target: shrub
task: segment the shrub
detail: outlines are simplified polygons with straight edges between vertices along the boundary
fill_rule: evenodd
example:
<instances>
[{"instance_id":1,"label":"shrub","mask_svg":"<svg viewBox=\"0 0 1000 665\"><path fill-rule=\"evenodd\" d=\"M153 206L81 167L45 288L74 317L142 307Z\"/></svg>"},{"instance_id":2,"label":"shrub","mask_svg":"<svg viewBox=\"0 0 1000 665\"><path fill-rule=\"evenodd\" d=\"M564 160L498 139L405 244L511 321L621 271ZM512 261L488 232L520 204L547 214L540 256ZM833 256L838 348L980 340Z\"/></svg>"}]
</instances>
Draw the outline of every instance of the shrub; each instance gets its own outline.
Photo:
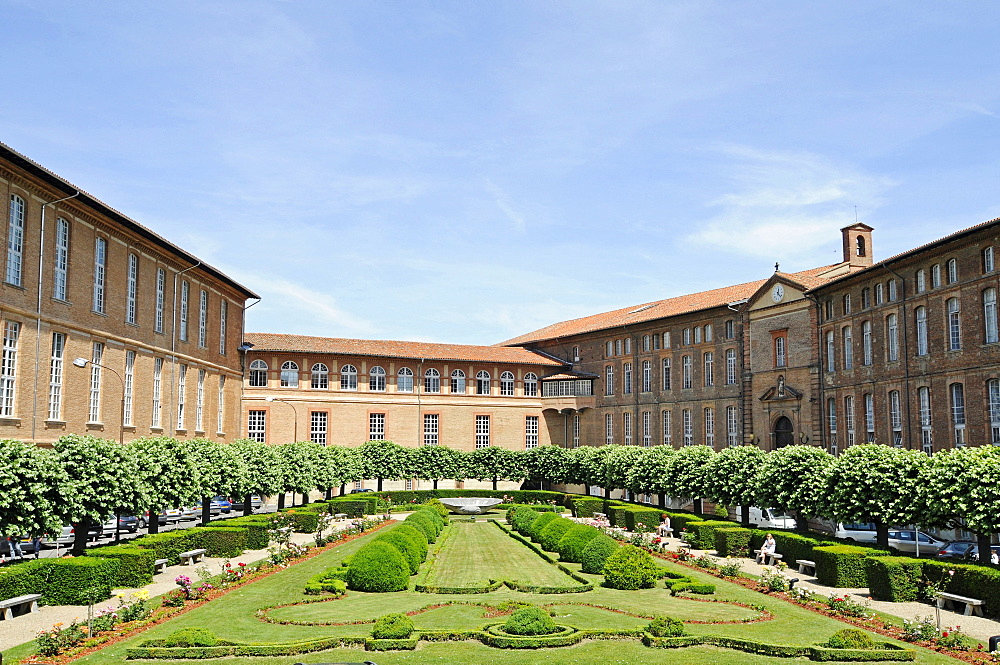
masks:
<instances>
[{"instance_id":1,"label":"shrub","mask_svg":"<svg viewBox=\"0 0 1000 665\"><path fill-rule=\"evenodd\" d=\"M896 602L905 602L917 600L918 596L923 568L923 564L920 560L907 557L900 557L884 556L865 559L867 585L873 598L877 600Z\"/></svg>"},{"instance_id":2,"label":"shrub","mask_svg":"<svg viewBox=\"0 0 1000 665\"><path fill-rule=\"evenodd\" d=\"M529 636L553 634L559 630L549 613L539 607L531 606L514 611L503 626L503 631L510 634Z\"/></svg>"},{"instance_id":3,"label":"shrub","mask_svg":"<svg viewBox=\"0 0 1000 665\"><path fill-rule=\"evenodd\" d=\"M398 549L388 542L375 540L362 547L352 556L347 573L347 586L354 591L387 592L405 590L409 582L410 568L404 556Z\"/></svg>"},{"instance_id":4,"label":"shrub","mask_svg":"<svg viewBox=\"0 0 1000 665\"><path fill-rule=\"evenodd\" d=\"M319 513L313 510L309 510L305 507L296 507L298 508L289 509L282 511L283 514L292 516L292 527L294 532L311 534L317 531L319 520Z\"/></svg>"},{"instance_id":5,"label":"shrub","mask_svg":"<svg viewBox=\"0 0 1000 665\"><path fill-rule=\"evenodd\" d=\"M770 531L762 530L755 530L751 538L751 550L760 548L763 543L767 533L771 533L775 540L777 547L776 551L783 555L785 563L793 564L798 559L814 560L813 549L822 543L814 537L803 535L798 533L774 530Z\"/></svg>"},{"instance_id":6,"label":"shrub","mask_svg":"<svg viewBox=\"0 0 1000 665\"><path fill-rule=\"evenodd\" d=\"M582 571L586 573L600 574L603 572L606 560L609 556L619 549L619 544L612 538L602 533L590 540L584 548L581 558Z\"/></svg>"},{"instance_id":7,"label":"shrub","mask_svg":"<svg viewBox=\"0 0 1000 665\"><path fill-rule=\"evenodd\" d=\"M218 645L218 640L211 631L205 628L197 627L191 627L172 632L164 641L163 646L168 647L209 647Z\"/></svg>"},{"instance_id":8,"label":"shrub","mask_svg":"<svg viewBox=\"0 0 1000 665\"><path fill-rule=\"evenodd\" d=\"M44 588L45 580L44 571L51 559L43 559L4 566L0 570L0 599L7 599L31 593L36 593L40 589Z\"/></svg>"},{"instance_id":9,"label":"shrub","mask_svg":"<svg viewBox=\"0 0 1000 665\"><path fill-rule=\"evenodd\" d=\"M198 527L202 548L206 549L206 556L213 557L229 558L239 556L247 549L247 530L241 526L232 527L227 525L225 526L216 526Z\"/></svg>"},{"instance_id":10,"label":"shrub","mask_svg":"<svg viewBox=\"0 0 1000 665\"><path fill-rule=\"evenodd\" d=\"M33 591L43 593L42 604L51 605L86 605L90 602L98 602L110 598L114 580L117 576L120 564L118 558L86 557L73 557L47 561L44 572L46 579L43 589Z\"/></svg>"},{"instance_id":11,"label":"shrub","mask_svg":"<svg viewBox=\"0 0 1000 665\"><path fill-rule=\"evenodd\" d=\"M423 510L412 514L404 520L404 524L408 524L422 531L426 538L428 543L435 542L438 534L438 530L437 526L428 515Z\"/></svg>"},{"instance_id":12,"label":"shrub","mask_svg":"<svg viewBox=\"0 0 1000 665\"><path fill-rule=\"evenodd\" d=\"M564 518L558 518L552 521L543 529L538 534L538 543L544 550L552 552L556 551L559 541L569 530L575 526L575 523L568 519Z\"/></svg>"},{"instance_id":13,"label":"shrub","mask_svg":"<svg viewBox=\"0 0 1000 665\"><path fill-rule=\"evenodd\" d=\"M448 522L448 515L442 515L441 512L432 506L426 505L417 506L416 512L420 512L427 515L437 527L439 533Z\"/></svg>"},{"instance_id":14,"label":"shrub","mask_svg":"<svg viewBox=\"0 0 1000 665\"><path fill-rule=\"evenodd\" d=\"M335 514L342 513L351 518L360 518L367 514L373 514L370 510L370 503L366 501L350 499L352 500L343 499L345 500L331 500L329 503L331 512Z\"/></svg>"},{"instance_id":15,"label":"shrub","mask_svg":"<svg viewBox=\"0 0 1000 665\"><path fill-rule=\"evenodd\" d=\"M672 527L676 533L685 528L690 530L690 525L697 522L704 521L703 519L690 513L686 513L666 511L662 511L662 514L666 514L670 518Z\"/></svg>"},{"instance_id":16,"label":"shrub","mask_svg":"<svg viewBox=\"0 0 1000 665\"><path fill-rule=\"evenodd\" d=\"M372 637L376 639L402 639L409 638L414 630L414 625L412 619L404 613L394 613L381 616L377 620L372 630Z\"/></svg>"},{"instance_id":17,"label":"shrub","mask_svg":"<svg viewBox=\"0 0 1000 665\"><path fill-rule=\"evenodd\" d=\"M624 514L626 529L633 532L644 533L654 532L661 521L662 511L656 508L637 506L627 508Z\"/></svg>"},{"instance_id":18,"label":"shrub","mask_svg":"<svg viewBox=\"0 0 1000 665\"><path fill-rule=\"evenodd\" d=\"M157 559L167 559L170 565L180 564L179 553L201 548L201 536L198 529L185 529L143 536L132 541L133 545L155 551Z\"/></svg>"},{"instance_id":19,"label":"shrub","mask_svg":"<svg viewBox=\"0 0 1000 665\"><path fill-rule=\"evenodd\" d=\"M682 621L668 616L661 615L654 618L647 626L646 631L655 637L678 637L686 634Z\"/></svg>"},{"instance_id":20,"label":"shrub","mask_svg":"<svg viewBox=\"0 0 1000 665\"><path fill-rule=\"evenodd\" d=\"M552 521L559 518L557 514L549 512L545 512L538 515L527 530L527 531L524 535L530 537L533 541L538 542L538 534Z\"/></svg>"},{"instance_id":21,"label":"shrub","mask_svg":"<svg viewBox=\"0 0 1000 665\"><path fill-rule=\"evenodd\" d=\"M1000 617L1000 570L985 566L966 564L954 564L942 561L925 561L923 573L928 583L941 590L984 600L983 612L985 616L994 619Z\"/></svg>"},{"instance_id":22,"label":"shrub","mask_svg":"<svg viewBox=\"0 0 1000 665\"><path fill-rule=\"evenodd\" d=\"M562 561L580 563L581 561L584 549L591 540L601 534L597 528L589 525L580 524L576 524L567 531L557 543L556 550L559 554Z\"/></svg>"},{"instance_id":23,"label":"shrub","mask_svg":"<svg viewBox=\"0 0 1000 665\"><path fill-rule=\"evenodd\" d=\"M445 523L448 522L450 511L440 500L433 498L428 500L423 504L432 508L436 511Z\"/></svg>"},{"instance_id":24,"label":"shrub","mask_svg":"<svg viewBox=\"0 0 1000 665\"><path fill-rule=\"evenodd\" d=\"M395 547L402 553L409 566L410 574L415 574L418 570L421 563L427 558L427 543L423 533L408 525L404 524L377 536L375 540L387 542Z\"/></svg>"},{"instance_id":25,"label":"shrub","mask_svg":"<svg viewBox=\"0 0 1000 665\"><path fill-rule=\"evenodd\" d=\"M834 633L825 645L830 648L841 649L871 649L875 648L875 642L869 634L861 630L853 628L845 628Z\"/></svg>"},{"instance_id":26,"label":"shrub","mask_svg":"<svg viewBox=\"0 0 1000 665\"><path fill-rule=\"evenodd\" d=\"M522 506L514 508L509 520L514 529L522 535L526 534L527 530L540 514L526 506Z\"/></svg>"},{"instance_id":27,"label":"shrub","mask_svg":"<svg viewBox=\"0 0 1000 665\"><path fill-rule=\"evenodd\" d=\"M117 572L111 581L114 588L139 588L152 582L154 563L156 557L153 551L144 549L129 545L120 545L92 548L86 550L85 555L94 557L113 558L119 561Z\"/></svg>"},{"instance_id":28,"label":"shrub","mask_svg":"<svg viewBox=\"0 0 1000 665\"><path fill-rule=\"evenodd\" d=\"M648 552L633 545L628 544L620 547L606 559L604 566L605 585L612 588L630 590L653 587L659 575L658 568Z\"/></svg>"},{"instance_id":29,"label":"shrub","mask_svg":"<svg viewBox=\"0 0 1000 665\"><path fill-rule=\"evenodd\" d=\"M631 506L620 504L606 506L606 514L611 525L621 529L627 529L627 514L631 508Z\"/></svg>"},{"instance_id":30,"label":"shrub","mask_svg":"<svg viewBox=\"0 0 1000 665\"><path fill-rule=\"evenodd\" d=\"M721 556L748 556L750 552L750 544L753 531L749 529L737 527L726 527L715 529L715 548L717 553Z\"/></svg>"},{"instance_id":31,"label":"shrub","mask_svg":"<svg viewBox=\"0 0 1000 665\"><path fill-rule=\"evenodd\" d=\"M867 581L865 559L872 556L885 556L889 554L885 551L862 547L843 545L833 545L813 548L812 552L816 567L817 580L820 585L835 587L857 588L867 586Z\"/></svg>"},{"instance_id":32,"label":"shrub","mask_svg":"<svg viewBox=\"0 0 1000 665\"><path fill-rule=\"evenodd\" d=\"M255 515L231 519L224 521L225 526L241 527L246 531L245 539L246 549L251 550L259 550L266 549L269 544L270 540L268 532L269 524L268 516L261 516Z\"/></svg>"},{"instance_id":33,"label":"shrub","mask_svg":"<svg viewBox=\"0 0 1000 665\"><path fill-rule=\"evenodd\" d=\"M734 522L726 521L703 521L689 522L687 526L688 534L688 541L691 546L696 549L709 550L715 547L715 530L719 528L730 528L735 526Z\"/></svg>"},{"instance_id":34,"label":"shrub","mask_svg":"<svg viewBox=\"0 0 1000 665\"><path fill-rule=\"evenodd\" d=\"M575 517L593 517L595 512L603 512L604 500L599 498L586 497L572 500L572 510Z\"/></svg>"}]
</instances>

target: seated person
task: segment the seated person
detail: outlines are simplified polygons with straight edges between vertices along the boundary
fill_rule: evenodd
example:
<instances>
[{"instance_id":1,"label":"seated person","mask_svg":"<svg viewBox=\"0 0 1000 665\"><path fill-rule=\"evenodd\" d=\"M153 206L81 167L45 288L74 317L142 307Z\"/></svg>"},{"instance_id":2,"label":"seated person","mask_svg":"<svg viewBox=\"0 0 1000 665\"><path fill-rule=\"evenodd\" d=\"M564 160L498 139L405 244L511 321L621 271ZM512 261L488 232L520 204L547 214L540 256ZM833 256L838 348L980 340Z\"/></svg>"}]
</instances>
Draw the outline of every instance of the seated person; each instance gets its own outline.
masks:
<instances>
[{"instance_id":1,"label":"seated person","mask_svg":"<svg viewBox=\"0 0 1000 665\"><path fill-rule=\"evenodd\" d=\"M775 553L776 549L776 542L771 534L768 533L756 559L757 563L762 564L766 563L769 557Z\"/></svg>"},{"instance_id":2,"label":"seated person","mask_svg":"<svg viewBox=\"0 0 1000 665\"><path fill-rule=\"evenodd\" d=\"M669 517L664 517L662 523L658 526L656 530L657 536L661 537L665 537L669 534L672 537L672 530L671 523Z\"/></svg>"}]
</instances>

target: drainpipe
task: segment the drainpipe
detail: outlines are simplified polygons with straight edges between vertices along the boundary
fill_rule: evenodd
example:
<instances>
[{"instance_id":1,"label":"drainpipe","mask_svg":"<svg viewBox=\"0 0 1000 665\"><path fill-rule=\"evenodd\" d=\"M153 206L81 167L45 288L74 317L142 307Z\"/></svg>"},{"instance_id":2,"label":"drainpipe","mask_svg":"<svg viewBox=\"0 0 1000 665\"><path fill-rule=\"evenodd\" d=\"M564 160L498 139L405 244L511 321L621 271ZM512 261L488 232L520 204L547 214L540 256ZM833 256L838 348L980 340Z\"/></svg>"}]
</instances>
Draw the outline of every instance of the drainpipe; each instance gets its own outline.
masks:
<instances>
[{"instance_id":1,"label":"drainpipe","mask_svg":"<svg viewBox=\"0 0 1000 665\"><path fill-rule=\"evenodd\" d=\"M911 402L911 383L908 346L908 316L906 306L907 299L906 288L906 282L902 275L890 268L888 264L883 264L884 268L900 280L900 301L902 325L904 374L905 406L906 411L904 421L906 425L907 449L913 449L912 424L910 416Z\"/></svg>"},{"instance_id":2,"label":"drainpipe","mask_svg":"<svg viewBox=\"0 0 1000 665\"><path fill-rule=\"evenodd\" d=\"M826 410L824 371L825 363L825 341L822 334L822 306L817 297L804 293L804 297L814 303L816 312L816 335L818 351L818 365L817 369L818 383L818 394L820 419L819 426L819 440L824 449L828 448L826 436L828 427L828 419L829 415Z\"/></svg>"},{"instance_id":3,"label":"drainpipe","mask_svg":"<svg viewBox=\"0 0 1000 665\"><path fill-rule=\"evenodd\" d=\"M745 360L744 345L744 336L743 313L741 307L747 303L749 299L744 299L727 304L727 308L735 313L738 321L738 331L736 336L739 349L738 381L739 401L739 408L741 427L741 445L745 443L746 437L745 394L745 389L743 377Z\"/></svg>"},{"instance_id":4,"label":"drainpipe","mask_svg":"<svg viewBox=\"0 0 1000 665\"><path fill-rule=\"evenodd\" d=\"M246 378L246 354L253 346L247 344L245 340L246 324L246 311L261 301L261 298L257 298L256 301L248 305L245 304L246 300L242 306L240 347L237 347L241 354L240 361L241 365L239 399L239 410L236 432L236 439L241 438L242 434L243 412L242 408L244 400L244 386ZM249 514L250 510L246 509L245 514Z\"/></svg>"},{"instance_id":5,"label":"drainpipe","mask_svg":"<svg viewBox=\"0 0 1000 665\"><path fill-rule=\"evenodd\" d=\"M32 415L31 438L34 443L36 437L38 401L38 390L40 355L40 345L42 322L41 314L42 308L43 273L44 259L45 219L45 208L79 196L80 192L78 189L73 195L43 204L41 208L38 270L36 312L36 338L34 362L34 386L32 402Z\"/></svg>"}]
</instances>

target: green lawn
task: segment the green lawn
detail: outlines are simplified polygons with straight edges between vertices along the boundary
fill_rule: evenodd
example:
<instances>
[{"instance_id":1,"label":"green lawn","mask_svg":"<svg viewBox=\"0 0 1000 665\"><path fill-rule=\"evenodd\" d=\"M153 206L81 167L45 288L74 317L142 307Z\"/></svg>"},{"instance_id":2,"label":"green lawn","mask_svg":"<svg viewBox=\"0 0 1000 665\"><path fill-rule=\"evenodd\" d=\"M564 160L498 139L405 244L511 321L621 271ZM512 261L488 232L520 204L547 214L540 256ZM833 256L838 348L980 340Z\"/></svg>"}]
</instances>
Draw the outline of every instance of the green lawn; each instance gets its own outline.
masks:
<instances>
[{"instance_id":1,"label":"green lawn","mask_svg":"<svg viewBox=\"0 0 1000 665\"><path fill-rule=\"evenodd\" d=\"M717 593L706 600L671 596L665 587L624 592L597 586L591 592L572 594L527 594L503 588L488 594L427 594L410 591L382 594L349 592L345 598L267 610L267 615L273 619L308 623L312 625L292 625L264 622L256 616L257 610L316 598L303 594L303 585L310 576L340 562L367 541L370 536L340 546L253 583L136 636L79 660L88 665L124 665L124 651L147 639L164 638L178 629L195 626L209 628L220 638L246 643L287 643L333 636L362 636L370 633L371 624L352 625L347 622L370 621L386 613L417 610L441 603L458 603L421 612L412 617L418 630L470 630L501 619L483 617L487 607L515 598L552 608L558 623L579 628L630 629L647 624L646 615L667 614L688 621L729 621L737 623L688 623L687 630L694 635L710 634L752 639L775 644L814 644L822 642L845 624L748 589L669 563L662 564L717 585ZM678 649L651 649L632 639L587 641L574 646L533 651L493 649L475 641L435 643L421 642L416 652L368 652L355 648L279 657L206 659L212 665L288 665L295 662L316 663L375 661L379 665L410 663L524 665L544 662L548 665L623 663L748 664L791 663L793 659L771 658L707 646ZM436 575L447 574L451 584L460 579L475 581L517 572L537 583L550 583L536 577L557 569L489 523L456 523L439 559L433 563ZM764 606L776 615L772 621L738 623L759 616L757 611L727 601ZM918 664L954 663L951 658L918 648ZM477 565L498 567L477 570L469 559L474 551L484 552ZM190 660L156 661L156 665L192 665ZM5 661L25 654L18 650L5 654ZM598 583L601 577L583 575Z\"/></svg>"}]
</instances>

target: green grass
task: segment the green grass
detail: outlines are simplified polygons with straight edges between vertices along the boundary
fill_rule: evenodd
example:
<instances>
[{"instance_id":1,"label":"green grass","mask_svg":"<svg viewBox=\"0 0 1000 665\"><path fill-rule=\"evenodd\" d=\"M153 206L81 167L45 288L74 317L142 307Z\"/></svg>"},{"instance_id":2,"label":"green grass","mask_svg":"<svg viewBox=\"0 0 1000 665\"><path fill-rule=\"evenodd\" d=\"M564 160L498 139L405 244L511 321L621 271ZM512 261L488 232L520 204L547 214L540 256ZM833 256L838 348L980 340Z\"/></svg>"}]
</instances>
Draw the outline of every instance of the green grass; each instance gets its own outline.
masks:
<instances>
[{"instance_id":1,"label":"green grass","mask_svg":"<svg viewBox=\"0 0 1000 665\"><path fill-rule=\"evenodd\" d=\"M384 594L349 593L341 599L274 609L269 617L322 624L374 619L390 612L410 611L445 602L465 603L430 609L412 617L418 630L470 630L503 618L486 618L480 603L494 606L506 600L522 600L553 608L558 623L583 628L632 629L648 622L634 615L668 614L688 621L737 621L757 614L754 610L724 602L708 602L670 595L665 588L623 591L598 587L589 592L576 594L527 594L503 588L489 594L439 595L408 591ZM497 650L475 642L421 643L417 651L372 653L357 649L340 649L286 657L207 659L205 665L287 665L291 663L376 662L380 665L431 663L455 665L486 663L497 665L640 663L680 663L696 665L719 663L762 664L804 662L760 656L707 646L678 649L651 649L634 640L601 640L541 651ZM125 665L124 651L147 639L163 638L182 627L208 627L220 638L241 642L292 642L331 636L369 635L372 625L286 625L263 622L254 615L257 609L316 598L302 594L303 585L311 575L336 564L366 542L369 536L337 547L240 589L141 634L78 660L86 665ZM756 623L686 624L690 633L702 635L724 635L780 644L814 644L824 641L846 624L698 572L665 562L661 565L716 584L718 591L711 599L764 606L776 615L774 620ZM526 570L557 570L492 524L458 523L444 549L445 572L478 580L498 575L462 562L459 552L487 551L509 571L513 561L523 561ZM943 655L918 648L917 663L932 665L955 662ZM4 654L6 662L28 654L17 648ZM193 665L191 660L156 661L154 665ZM617 608L627 613L615 612L583 604ZM598 583L600 577L583 575ZM481 559L479 566L492 565Z\"/></svg>"},{"instance_id":2,"label":"green grass","mask_svg":"<svg viewBox=\"0 0 1000 665\"><path fill-rule=\"evenodd\" d=\"M495 525L488 522L457 522L450 526L452 531L445 546L433 561L426 582L428 586L443 587L462 587L487 584L488 579L501 580L517 580L523 583L539 586L573 586L579 584L554 566L546 562L529 548L515 541Z\"/></svg>"}]
</instances>

